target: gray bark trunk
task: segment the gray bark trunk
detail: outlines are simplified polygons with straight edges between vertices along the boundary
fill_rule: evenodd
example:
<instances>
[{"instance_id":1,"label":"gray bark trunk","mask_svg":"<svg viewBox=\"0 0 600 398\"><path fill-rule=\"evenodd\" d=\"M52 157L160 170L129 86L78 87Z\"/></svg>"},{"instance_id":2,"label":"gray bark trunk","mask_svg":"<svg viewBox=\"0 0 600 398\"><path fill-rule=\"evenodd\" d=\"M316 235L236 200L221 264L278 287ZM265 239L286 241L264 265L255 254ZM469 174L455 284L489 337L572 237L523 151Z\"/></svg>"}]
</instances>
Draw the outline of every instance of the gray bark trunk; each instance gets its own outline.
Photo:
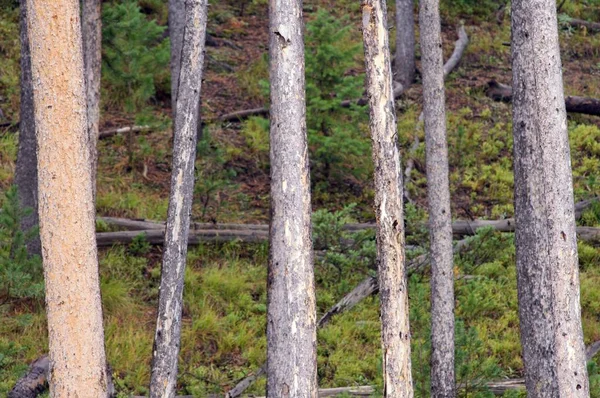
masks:
<instances>
[{"instance_id":1,"label":"gray bark trunk","mask_svg":"<svg viewBox=\"0 0 600 398\"><path fill-rule=\"evenodd\" d=\"M171 74L171 98L172 114L173 120L176 120L177 99L179 90L179 82L181 70L183 42L184 38L184 30L186 14L185 9L185 0L169 0L168 23L169 35L171 46L170 66ZM199 97L198 104L198 113L199 117L196 130L198 139L202 138L202 123L200 117L201 100Z\"/></svg>"},{"instance_id":2,"label":"gray bark trunk","mask_svg":"<svg viewBox=\"0 0 600 398\"><path fill-rule=\"evenodd\" d=\"M50 392L52 397L108 397L107 378L96 244L94 231L95 225L90 158L88 149L86 103L79 4L77 0L27 0L28 29L30 46L38 154L38 179L40 234L42 246L49 339L50 371Z\"/></svg>"},{"instance_id":3,"label":"gray bark trunk","mask_svg":"<svg viewBox=\"0 0 600 398\"><path fill-rule=\"evenodd\" d=\"M82 27L83 49L84 69L86 89L87 115L87 120L90 158L92 169L92 187L95 202L96 194L96 179L98 159L97 148L97 144L99 135L101 74L101 41L102 37L101 26L101 0L82 0Z\"/></svg>"},{"instance_id":4,"label":"gray bark trunk","mask_svg":"<svg viewBox=\"0 0 600 398\"><path fill-rule=\"evenodd\" d=\"M302 8L302 0L271 0L269 10L271 114L270 134L271 192L270 250L268 276L267 371L267 396L272 397L317 397L316 328L316 311L311 230L310 182L305 114L305 77Z\"/></svg>"},{"instance_id":5,"label":"gray bark trunk","mask_svg":"<svg viewBox=\"0 0 600 398\"><path fill-rule=\"evenodd\" d=\"M384 0L362 0L362 26L363 30L366 70L366 86L369 100L370 116L370 126L373 148L377 253L381 308L384 397L413 397L413 392L411 372L409 314L406 270L404 246L403 191L401 166L397 143L397 131L394 101L386 15L386 4Z\"/></svg>"},{"instance_id":6,"label":"gray bark trunk","mask_svg":"<svg viewBox=\"0 0 600 398\"><path fill-rule=\"evenodd\" d=\"M151 397L170 398L175 396L178 366L177 362L180 342L183 290L194 179L194 169L196 150L196 131L199 117L198 110L201 87L207 17L207 0L187 0L185 7L186 18L181 60L181 70L177 100L177 106L180 111L176 113L174 138L172 175L159 297L159 305L153 353L150 393Z\"/></svg>"},{"instance_id":7,"label":"gray bark trunk","mask_svg":"<svg viewBox=\"0 0 600 398\"><path fill-rule=\"evenodd\" d=\"M38 209L37 172L37 158L34 105L30 51L28 34L26 1L22 0L20 10L21 80L20 84L21 90L20 109L19 138L17 158L15 168L15 183L17 187L20 207L32 209L31 214L21 219L21 229L25 232L39 224ZM27 250L30 255L41 255L41 245L39 235L37 235L27 242Z\"/></svg>"},{"instance_id":8,"label":"gray bark trunk","mask_svg":"<svg viewBox=\"0 0 600 398\"><path fill-rule=\"evenodd\" d=\"M529 397L589 397L589 390L581 323L578 263L570 157L557 27L556 4L553 0L513 0L512 6L513 127L514 145L516 236L516 256L520 325L526 385Z\"/></svg>"},{"instance_id":9,"label":"gray bark trunk","mask_svg":"<svg viewBox=\"0 0 600 398\"><path fill-rule=\"evenodd\" d=\"M431 397L455 397L454 352L454 284L451 213L446 132L444 73L439 5L439 0L421 0L419 18L423 83L424 121L426 148L426 171L427 175L431 264L431 334L432 342L431 365Z\"/></svg>"},{"instance_id":10,"label":"gray bark trunk","mask_svg":"<svg viewBox=\"0 0 600 398\"><path fill-rule=\"evenodd\" d=\"M396 0L396 40L395 67L394 73L396 81L400 82L407 89L414 80L416 67L415 62L415 34L414 21L413 0Z\"/></svg>"}]
</instances>

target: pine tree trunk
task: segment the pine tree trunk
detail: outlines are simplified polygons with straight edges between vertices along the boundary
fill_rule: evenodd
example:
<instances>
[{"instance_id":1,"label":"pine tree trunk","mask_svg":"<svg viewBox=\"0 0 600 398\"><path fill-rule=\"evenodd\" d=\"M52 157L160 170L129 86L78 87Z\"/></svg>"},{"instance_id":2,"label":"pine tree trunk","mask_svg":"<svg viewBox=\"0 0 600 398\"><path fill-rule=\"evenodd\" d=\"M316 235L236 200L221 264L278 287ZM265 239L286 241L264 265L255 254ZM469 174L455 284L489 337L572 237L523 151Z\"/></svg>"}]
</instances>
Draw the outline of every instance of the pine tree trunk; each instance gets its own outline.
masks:
<instances>
[{"instance_id":1,"label":"pine tree trunk","mask_svg":"<svg viewBox=\"0 0 600 398\"><path fill-rule=\"evenodd\" d=\"M185 0L169 0L168 24L169 30L169 35L171 46L170 64L171 76L171 101L173 120L176 120L176 112L182 57L182 52L185 20L186 16L185 11ZM202 124L201 119L198 119L197 130L197 139L202 139ZM201 101L199 98L198 107L198 113L200 116Z\"/></svg>"},{"instance_id":2,"label":"pine tree trunk","mask_svg":"<svg viewBox=\"0 0 600 398\"><path fill-rule=\"evenodd\" d=\"M268 278L267 367L267 393L269 397L317 397L316 340L316 311L311 232L310 182L305 114L305 77L302 8L302 0L270 0L270 44L271 126L270 130L271 194L270 251Z\"/></svg>"},{"instance_id":3,"label":"pine tree trunk","mask_svg":"<svg viewBox=\"0 0 600 398\"><path fill-rule=\"evenodd\" d=\"M575 226L572 179L557 25L556 2L549 0L512 0L513 131L514 147L516 237L516 256L520 325L526 385L529 397L589 397L589 392L581 320L577 246Z\"/></svg>"},{"instance_id":4,"label":"pine tree trunk","mask_svg":"<svg viewBox=\"0 0 600 398\"><path fill-rule=\"evenodd\" d=\"M431 365L431 397L455 397L454 352L454 288L452 234L446 127L443 56L439 7L439 0L420 0L420 33L423 89L425 138L426 144L426 170L427 174L431 263L431 332L432 342Z\"/></svg>"},{"instance_id":5,"label":"pine tree trunk","mask_svg":"<svg viewBox=\"0 0 600 398\"><path fill-rule=\"evenodd\" d=\"M38 180L40 231L43 255L50 352L51 397L107 397L107 379L95 233L95 225L90 158L88 149L86 103L79 4L77 0L27 0L28 29L30 45L38 148Z\"/></svg>"},{"instance_id":6,"label":"pine tree trunk","mask_svg":"<svg viewBox=\"0 0 600 398\"><path fill-rule=\"evenodd\" d=\"M185 33L182 46L180 82L175 123L172 175L159 296L159 305L153 353L150 396L157 398L170 398L175 396L178 366L177 362L180 343L183 291L190 217L193 197L194 171L196 152L196 130L199 117L198 106L201 91L202 71L207 18L207 0L187 0L185 7Z\"/></svg>"},{"instance_id":7,"label":"pine tree trunk","mask_svg":"<svg viewBox=\"0 0 600 398\"><path fill-rule=\"evenodd\" d=\"M94 203L96 196L96 179L98 159L97 146L99 131L100 111L101 55L101 43L102 39L101 24L101 0L82 0L82 27L84 70L86 86L87 120L90 158L92 169L92 184Z\"/></svg>"},{"instance_id":8,"label":"pine tree trunk","mask_svg":"<svg viewBox=\"0 0 600 398\"><path fill-rule=\"evenodd\" d=\"M374 168L376 229L378 268L381 308L384 396L397 398L412 397L413 393L411 371L409 313L406 268L404 249L403 188L399 153L397 146L397 131L389 48L388 35L386 24L386 4L384 0L362 0L362 22L366 68L366 82L370 111L370 127L372 139Z\"/></svg>"},{"instance_id":9,"label":"pine tree trunk","mask_svg":"<svg viewBox=\"0 0 600 398\"><path fill-rule=\"evenodd\" d=\"M15 183L17 187L19 202L21 207L31 209L31 214L21 219L21 229L25 232L39 225L38 209L37 174L37 158L34 105L31 69L31 63L27 22L27 9L25 0L21 0L20 13L21 79L20 84L21 90L20 109L19 138L17 158L15 168ZM41 244L38 234L26 243L29 255L41 255Z\"/></svg>"},{"instance_id":10,"label":"pine tree trunk","mask_svg":"<svg viewBox=\"0 0 600 398\"><path fill-rule=\"evenodd\" d=\"M416 67L415 64L415 34L413 8L413 0L396 0L396 42L395 65L395 80L401 83L405 88L411 85L414 79Z\"/></svg>"}]
</instances>

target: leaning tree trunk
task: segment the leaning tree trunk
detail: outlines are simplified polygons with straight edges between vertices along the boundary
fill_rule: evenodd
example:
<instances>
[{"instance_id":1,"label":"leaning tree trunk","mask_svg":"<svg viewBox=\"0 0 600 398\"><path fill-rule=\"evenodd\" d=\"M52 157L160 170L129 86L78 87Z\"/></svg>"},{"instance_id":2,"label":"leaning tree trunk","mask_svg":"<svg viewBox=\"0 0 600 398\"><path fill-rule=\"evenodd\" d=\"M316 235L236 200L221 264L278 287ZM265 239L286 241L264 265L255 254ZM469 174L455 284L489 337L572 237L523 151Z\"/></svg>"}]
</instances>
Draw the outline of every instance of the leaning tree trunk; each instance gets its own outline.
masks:
<instances>
[{"instance_id":1,"label":"leaning tree trunk","mask_svg":"<svg viewBox=\"0 0 600 398\"><path fill-rule=\"evenodd\" d=\"M370 127L373 146L376 228L378 267L381 307L384 397L413 397L411 372L409 316L406 268L404 248L403 189L400 159L397 144L397 131L389 50L385 0L362 0L362 22L366 68L366 82L370 111Z\"/></svg>"},{"instance_id":2,"label":"leaning tree trunk","mask_svg":"<svg viewBox=\"0 0 600 398\"><path fill-rule=\"evenodd\" d=\"M415 36L413 6L413 0L396 0L396 41L395 68L394 72L396 80L402 84L404 88L410 86L414 80L416 67L415 64Z\"/></svg>"},{"instance_id":3,"label":"leaning tree trunk","mask_svg":"<svg viewBox=\"0 0 600 398\"><path fill-rule=\"evenodd\" d=\"M173 120L176 120L176 116L177 100L182 59L182 51L184 36L184 28L186 16L185 11L185 0L169 0L168 5L168 21L169 35L171 47L170 59L171 81L171 103ZM201 140L202 134L202 125L200 117L201 100L199 98L198 105L198 111L199 117L197 125L197 137Z\"/></svg>"},{"instance_id":4,"label":"leaning tree trunk","mask_svg":"<svg viewBox=\"0 0 600 398\"><path fill-rule=\"evenodd\" d=\"M96 196L96 179L98 159L97 146L99 131L100 109L101 57L101 41L102 37L101 26L101 0L82 0L82 28L83 48L84 70L86 87L87 119L90 159L92 167L92 186L95 201Z\"/></svg>"},{"instance_id":5,"label":"leaning tree trunk","mask_svg":"<svg viewBox=\"0 0 600 398\"><path fill-rule=\"evenodd\" d=\"M198 105L201 91L202 71L207 18L207 0L187 0L185 6L185 34L183 40L181 60L181 70L177 103L179 111L176 115L174 138L172 175L159 297L159 305L153 353L150 393L151 397L170 398L175 396L178 366L177 362L180 343L183 290L191 209L192 205L196 148L196 130L199 116Z\"/></svg>"},{"instance_id":6,"label":"leaning tree trunk","mask_svg":"<svg viewBox=\"0 0 600 398\"><path fill-rule=\"evenodd\" d=\"M529 397L589 397L589 390L581 323L578 263L570 156L557 27L556 5L553 0L512 0L512 13L513 127L514 147L516 238L516 254L520 325L526 385Z\"/></svg>"},{"instance_id":7,"label":"leaning tree trunk","mask_svg":"<svg viewBox=\"0 0 600 398\"><path fill-rule=\"evenodd\" d=\"M38 212L37 171L37 161L34 106L30 52L27 22L27 9L25 0L21 0L20 12L21 78L20 84L21 90L18 152L15 168L15 177L20 207L31 209L31 213L21 219L21 228L25 233L39 224ZM41 242L37 233L32 239L27 242L27 250L30 255L41 255Z\"/></svg>"},{"instance_id":8,"label":"leaning tree trunk","mask_svg":"<svg viewBox=\"0 0 600 398\"><path fill-rule=\"evenodd\" d=\"M95 232L95 223L90 158L87 142L86 102L79 6L78 0L27 0L28 29L31 54L38 150L38 180L40 231L43 256L48 323L51 378L50 388L52 397L107 397L107 378Z\"/></svg>"},{"instance_id":9,"label":"leaning tree trunk","mask_svg":"<svg viewBox=\"0 0 600 398\"><path fill-rule=\"evenodd\" d=\"M452 233L446 128L443 55L439 7L439 0L420 0L420 17L419 21L420 31L424 110L424 119L426 150L426 165L428 193L431 264L431 334L432 342L431 365L431 397L455 397L454 350L454 289Z\"/></svg>"},{"instance_id":10,"label":"leaning tree trunk","mask_svg":"<svg viewBox=\"0 0 600 398\"><path fill-rule=\"evenodd\" d=\"M316 310L311 233L311 209L307 138L305 115L305 77L302 8L302 0L271 0L269 10L271 110L270 139L271 187L270 253L268 275L267 372L267 396L272 397L318 397L316 357Z\"/></svg>"}]
</instances>

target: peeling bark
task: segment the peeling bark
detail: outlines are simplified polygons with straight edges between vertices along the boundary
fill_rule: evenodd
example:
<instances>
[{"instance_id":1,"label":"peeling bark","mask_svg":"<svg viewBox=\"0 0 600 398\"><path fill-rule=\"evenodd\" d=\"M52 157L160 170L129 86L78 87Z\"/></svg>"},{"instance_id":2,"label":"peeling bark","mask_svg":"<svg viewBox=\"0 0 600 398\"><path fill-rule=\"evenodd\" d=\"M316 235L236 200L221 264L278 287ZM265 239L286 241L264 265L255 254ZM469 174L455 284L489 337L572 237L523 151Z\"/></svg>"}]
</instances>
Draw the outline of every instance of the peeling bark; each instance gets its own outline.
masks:
<instances>
[{"instance_id":1,"label":"peeling bark","mask_svg":"<svg viewBox=\"0 0 600 398\"><path fill-rule=\"evenodd\" d=\"M291 397L317 397L316 311L311 230L310 180L305 112L305 79L302 4L302 0L271 0L269 10L271 109L270 145L271 174L271 204L270 245L268 278L267 351L267 396L280 398Z\"/></svg>"},{"instance_id":2,"label":"peeling bark","mask_svg":"<svg viewBox=\"0 0 600 398\"><path fill-rule=\"evenodd\" d=\"M32 210L31 214L21 219L21 229L25 232L39 225L38 209L37 172L37 161L34 105L30 48L28 35L27 18L27 8L25 0L21 0L20 13L20 34L21 56L20 61L21 73L20 90L21 88L19 135L18 150L15 168L15 183L17 188L19 203L22 208L28 208ZM42 255L39 234L26 243L29 255Z\"/></svg>"},{"instance_id":3,"label":"peeling bark","mask_svg":"<svg viewBox=\"0 0 600 398\"><path fill-rule=\"evenodd\" d=\"M403 194L402 173L397 143L397 130L387 27L386 4L384 0L362 0L362 26L363 30L366 70L366 86L368 95L370 112L370 126L373 149L377 251L378 268L381 308L384 397L413 397L410 354L410 337L407 284L404 244Z\"/></svg>"},{"instance_id":4,"label":"peeling bark","mask_svg":"<svg viewBox=\"0 0 600 398\"><path fill-rule=\"evenodd\" d=\"M96 179L98 159L97 144L99 137L101 73L101 47L102 35L101 28L102 24L101 19L101 0L82 0L82 29L84 69L86 88L87 116L87 122L90 157L92 169L92 185L94 200L96 196Z\"/></svg>"},{"instance_id":5,"label":"peeling bark","mask_svg":"<svg viewBox=\"0 0 600 398\"><path fill-rule=\"evenodd\" d=\"M34 89L34 102L38 149L38 178L40 233L43 256L51 370L50 391L52 397L106 397L108 392L97 256L90 156L88 148L86 102L79 3L75 0L27 0L28 28Z\"/></svg>"},{"instance_id":6,"label":"peeling bark","mask_svg":"<svg viewBox=\"0 0 600 398\"><path fill-rule=\"evenodd\" d=\"M420 17L419 17L423 81L424 121L426 148L426 166L429 219L431 266L431 337L432 341L431 364L431 396L436 397L444 397L451 398L455 396L454 351L454 285L451 210L449 182L445 103L444 76L439 0L420 0Z\"/></svg>"},{"instance_id":7,"label":"peeling bark","mask_svg":"<svg viewBox=\"0 0 600 398\"><path fill-rule=\"evenodd\" d=\"M394 72L396 80L405 87L410 86L414 80L416 67L415 62L415 34L414 21L413 0L396 0L396 13L395 17L396 23L396 39L395 68Z\"/></svg>"},{"instance_id":8,"label":"peeling bark","mask_svg":"<svg viewBox=\"0 0 600 398\"><path fill-rule=\"evenodd\" d=\"M180 344L183 290L191 209L193 196L194 171L199 113L198 104L200 98L207 18L207 0L186 0L185 9L186 18L182 49L180 79L178 84L177 107L180 111L176 112L173 151L173 160L171 185L159 295L159 306L153 352L150 392L150 398L170 398L175 396L178 366L177 362Z\"/></svg>"},{"instance_id":9,"label":"peeling bark","mask_svg":"<svg viewBox=\"0 0 600 398\"><path fill-rule=\"evenodd\" d=\"M511 4L513 95L513 117L516 233L515 237L520 326L526 385L529 397L589 397L589 392L581 320L577 244L576 238L571 167L557 26L556 3L550 0L513 0Z\"/></svg>"}]
</instances>

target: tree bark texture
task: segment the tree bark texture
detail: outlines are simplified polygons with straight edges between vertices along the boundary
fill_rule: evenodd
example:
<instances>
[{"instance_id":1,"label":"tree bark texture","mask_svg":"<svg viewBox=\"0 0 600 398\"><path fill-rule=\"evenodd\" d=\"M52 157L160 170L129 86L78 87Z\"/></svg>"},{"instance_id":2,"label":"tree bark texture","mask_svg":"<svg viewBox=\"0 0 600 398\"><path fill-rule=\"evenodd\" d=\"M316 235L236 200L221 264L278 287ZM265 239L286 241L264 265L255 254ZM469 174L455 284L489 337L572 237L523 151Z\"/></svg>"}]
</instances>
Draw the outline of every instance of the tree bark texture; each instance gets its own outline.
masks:
<instances>
[{"instance_id":1,"label":"tree bark texture","mask_svg":"<svg viewBox=\"0 0 600 398\"><path fill-rule=\"evenodd\" d=\"M171 47L170 63L171 77L171 101L173 120L176 120L177 99L179 91L179 83L181 71L183 42L184 38L184 28L186 20L185 0L169 0L168 5L168 21L169 35ZM202 124L199 116L197 127L197 136L199 140L202 135ZM198 104L198 115L200 116L201 100L199 97Z\"/></svg>"},{"instance_id":2,"label":"tree bark texture","mask_svg":"<svg viewBox=\"0 0 600 398\"><path fill-rule=\"evenodd\" d=\"M20 90L21 88L20 107L19 140L17 158L15 168L15 182L17 188L19 203L22 208L31 208L31 214L21 219L21 229L25 232L39 224L38 210L37 171L37 148L35 128L35 121L30 48L28 34L26 1L22 0L20 8L20 33L21 57L20 61L21 73ZM30 255L41 255L41 245L39 235L37 235L27 242L27 250Z\"/></svg>"},{"instance_id":3,"label":"tree bark texture","mask_svg":"<svg viewBox=\"0 0 600 398\"><path fill-rule=\"evenodd\" d=\"M411 372L409 314L406 270L404 246L403 195L402 173L397 143L397 130L387 27L386 4L384 0L362 0L362 27L363 31L366 69L366 83L370 112L370 126L373 150L377 252L381 308L384 397L413 397L413 392Z\"/></svg>"},{"instance_id":4,"label":"tree bark texture","mask_svg":"<svg viewBox=\"0 0 600 398\"><path fill-rule=\"evenodd\" d=\"M102 38L101 25L101 0L82 0L82 29L84 69L86 88L87 116L87 122L90 157L92 169L92 185L94 201L96 197L96 179L98 159L97 144L99 137L100 107L101 75L101 44Z\"/></svg>"},{"instance_id":5,"label":"tree bark texture","mask_svg":"<svg viewBox=\"0 0 600 398\"><path fill-rule=\"evenodd\" d=\"M92 189L90 154L88 149L86 103L79 4L78 0L27 0L28 28L34 89L34 102L38 149L38 180L40 231L44 268L47 316L48 320L50 363L50 389L52 397L107 397L107 379L95 233L95 219Z\"/></svg>"},{"instance_id":6,"label":"tree bark texture","mask_svg":"<svg viewBox=\"0 0 600 398\"><path fill-rule=\"evenodd\" d=\"M589 393L581 320L578 263L570 157L557 26L556 5L553 0L513 0L512 5L512 22L513 117L516 229L515 234L520 326L526 385L529 397L588 397Z\"/></svg>"},{"instance_id":7,"label":"tree bark texture","mask_svg":"<svg viewBox=\"0 0 600 398\"><path fill-rule=\"evenodd\" d=\"M305 113L305 79L302 4L302 0L271 0L269 10L270 23L269 30L271 103L270 115L271 209L269 266L268 275L267 355L267 396L272 397L317 397L316 324L316 311L311 229L310 181Z\"/></svg>"},{"instance_id":8,"label":"tree bark texture","mask_svg":"<svg viewBox=\"0 0 600 398\"><path fill-rule=\"evenodd\" d=\"M181 60L181 71L177 101L178 112L176 112L173 152L172 175L159 296L159 306L153 352L150 391L150 397L170 398L175 396L177 376L177 364L180 342L183 290L191 209L193 197L194 171L197 137L196 132L199 116L198 102L200 98L207 18L207 0L186 0L185 9L186 18Z\"/></svg>"},{"instance_id":9,"label":"tree bark texture","mask_svg":"<svg viewBox=\"0 0 600 398\"><path fill-rule=\"evenodd\" d=\"M406 88L410 86L414 80L416 67L415 62L415 34L414 21L413 0L396 0L396 13L395 17L396 23L396 41L395 64L395 79L399 82Z\"/></svg>"},{"instance_id":10,"label":"tree bark texture","mask_svg":"<svg viewBox=\"0 0 600 398\"><path fill-rule=\"evenodd\" d=\"M431 266L431 335L432 341L431 364L431 397L450 398L455 397L454 352L454 287L451 206L450 199L446 126L444 76L439 0L421 0L419 18L423 83L424 121L426 148L426 165L429 219Z\"/></svg>"}]
</instances>

